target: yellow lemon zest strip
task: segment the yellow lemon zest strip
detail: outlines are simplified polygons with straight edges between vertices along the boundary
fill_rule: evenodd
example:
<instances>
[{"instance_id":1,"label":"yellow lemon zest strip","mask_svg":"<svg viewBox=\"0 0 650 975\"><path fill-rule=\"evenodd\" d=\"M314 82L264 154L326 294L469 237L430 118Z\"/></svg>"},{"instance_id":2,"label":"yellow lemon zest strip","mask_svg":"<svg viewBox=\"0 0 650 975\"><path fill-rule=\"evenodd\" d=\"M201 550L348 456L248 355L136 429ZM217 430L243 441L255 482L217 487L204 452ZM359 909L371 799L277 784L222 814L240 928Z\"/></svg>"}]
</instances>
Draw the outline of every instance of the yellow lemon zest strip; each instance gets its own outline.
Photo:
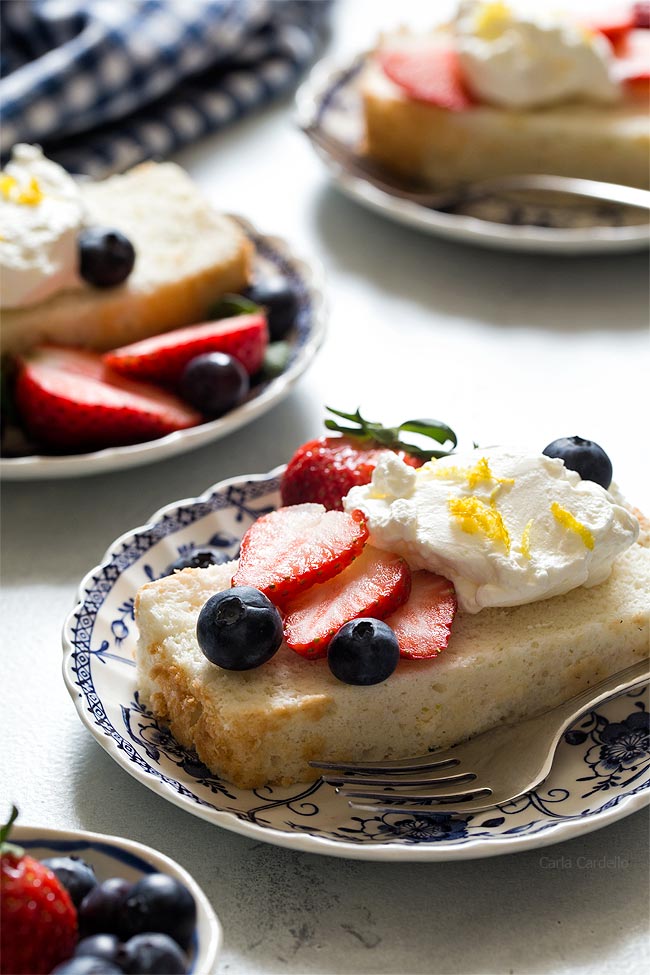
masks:
<instances>
[{"instance_id":1,"label":"yellow lemon zest strip","mask_svg":"<svg viewBox=\"0 0 650 975\"><path fill-rule=\"evenodd\" d=\"M470 534L476 534L481 532L493 541L502 543L508 553L510 549L510 538L501 515L493 505L488 505L477 497L467 497L463 498L448 498L448 508L450 513L458 522L461 529Z\"/></svg>"},{"instance_id":2,"label":"yellow lemon zest strip","mask_svg":"<svg viewBox=\"0 0 650 975\"><path fill-rule=\"evenodd\" d=\"M594 548L595 542L592 532L568 511L560 506L556 501L551 504L551 511L558 523L568 530L575 532L581 539L586 547L591 550Z\"/></svg>"},{"instance_id":3,"label":"yellow lemon zest strip","mask_svg":"<svg viewBox=\"0 0 650 975\"><path fill-rule=\"evenodd\" d=\"M38 205L42 200L44 195L40 186L36 178L32 176L27 186L21 189L16 179L10 175L5 173L0 173L0 192L5 199L13 203L22 204L33 206Z\"/></svg>"},{"instance_id":4,"label":"yellow lemon zest strip","mask_svg":"<svg viewBox=\"0 0 650 975\"><path fill-rule=\"evenodd\" d=\"M479 484L483 482L489 482L493 480L493 476L488 463L487 458L484 457L479 460L475 466L468 471L467 476L468 482L470 489L474 489Z\"/></svg>"},{"instance_id":5,"label":"yellow lemon zest strip","mask_svg":"<svg viewBox=\"0 0 650 975\"><path fill-rule=\"evenodd\" d=\"M8 174L0 171L0 192L4 198L8 200L13 189L17 184L16 179Z\"/></svg>"},{"instance_id":6,"label":"yellow lemon zest strip","mask_svg":"<svg viewBox=\"0 0 650 975\"><path fill-rule=\"evenodd\" d=\"M378 491L375 487L370 487L368 494L368 498L374 500L385 500L388 496L386 493Z\"/></svg>"},{"instance_id":7,"label":"yellow lemon zest strip","mask_svg":"<svg viewBox=\"0 0 650 975\"><path fill-rule=\"evenodd\" d=\"M478 10L474 24L474 29L477 35L482 38L488 40L492 40L501 35L507 22L511 20L511 11L507 4L498 0L494 2L484 3Z\"/></svg>"},{"instance_id":8,"label":"yellow lemon zest strip","mask_svg":"<svg viewBox=\"0 0 650 975\"><path fill-rule=\"evenodd\" d=\"M533 518L527 522L522 533L521 548L521 552L525 559L530 560L531 556L530 551L530 532L533 522Z\"/></svg>"},{"instance_id":9,"label":"yellow lemon zest strip","mask_svg":"<svg viewBox=\"0 0 650 975\"><path fill-rule=\"evenodd\" d=\"M36 178L33 175L30 179L29 186L20 193L17 202L29 205L38 205L42 200L44 195L40 186Z\"/></svg>"},{"instance_id":10,"label":"yellow lemon zest strip","mask_svg":"<svg viewBox=\"0 0 650 975\"><path fill-rule=\"evenodd\" d=\"M495 477L490 468L486 457L482 457L473 467L443 466L438 466L435 461L429 461L416 470L416 476L425 479L429 477L445 478L458 481L467 481L470 489L475 489L479 484L493 482L500 486L511 486L515 483L513 478L503 478Z\"/></svg>"}]
</instances>

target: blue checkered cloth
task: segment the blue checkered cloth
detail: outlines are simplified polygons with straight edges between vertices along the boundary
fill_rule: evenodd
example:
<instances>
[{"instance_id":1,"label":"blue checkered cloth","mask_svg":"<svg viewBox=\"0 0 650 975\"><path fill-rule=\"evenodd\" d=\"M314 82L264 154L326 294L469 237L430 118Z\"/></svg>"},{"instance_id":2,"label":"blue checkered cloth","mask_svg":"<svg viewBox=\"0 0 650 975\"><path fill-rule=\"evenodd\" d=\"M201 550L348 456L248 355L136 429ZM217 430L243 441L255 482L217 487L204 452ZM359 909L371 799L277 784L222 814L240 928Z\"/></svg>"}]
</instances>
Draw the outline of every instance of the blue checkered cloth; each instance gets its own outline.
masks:
<instances>
[{"instance_id":1,"label":"blue checkered cloth","mask_svg":"<svg viewBox=\"0 0 650 975\"><path fill-rule=\"evenodd\" d=\"M144 159L164 157L184 145L217 130L290 90L325 38L330 0L0 0L1 55L0 68L0 105L2 112L0 152L4 160L15 142L37 143L68 170L98 177L123 170Z\"/></svg>"}]
</instances>

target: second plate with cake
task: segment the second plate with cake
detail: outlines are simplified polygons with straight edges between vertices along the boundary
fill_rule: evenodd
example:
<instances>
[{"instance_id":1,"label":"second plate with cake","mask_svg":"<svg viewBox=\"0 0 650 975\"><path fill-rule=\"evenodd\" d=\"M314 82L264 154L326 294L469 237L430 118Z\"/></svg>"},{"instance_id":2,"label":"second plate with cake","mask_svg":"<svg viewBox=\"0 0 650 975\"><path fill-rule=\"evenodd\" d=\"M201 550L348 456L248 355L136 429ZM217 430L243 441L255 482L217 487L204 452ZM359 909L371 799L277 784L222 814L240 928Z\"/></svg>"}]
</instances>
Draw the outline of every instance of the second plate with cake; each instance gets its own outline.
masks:
<instances>
[{"instance_id":1,"label":"second plate with cake","mask_svg":"<svg viewBox=\"0 0 650 975\"><path fill-rule=\"evenodd\" d=\"M336 186L352 200L392 220L435 236L495 249L557 254L623 253L646 248L649 240L647 214L635 209L575 198L569 202L550 201L549 194L541 198L496 194L455 208L448 212L421 206L366 180L336 154L315 140L314 148ZM363 153L363 112L360 83L370 55L363 54L346 62L324 61L316 66L297 94L297 123L305 132L315 129L341 144L363 166L373 166ZM385 184L405 182L383 169L378 173Z\"/></svg>"},{"instance_id":2,"label":"second plate with cake","mask_svg":"<svg viewBox=\"0 0 650 975\"><path fill-rule=\"evenodd\" d=\"M286 360L278 373L253 385L243 402L222 416L166 435L154 440L80 453L36 454L0 458L0 477L6 480L29 480L73 477L131 468L178 455L225 437L265 413L286 396L313 360L324 339L326 327L326 306L320 270L294 253L288 243L281 238L262 233L243 217L234 217L254 247L253 273L261 279L280 279L288 281L297 297L297 310L294 323L286 335Z\"/></svg>"}]
</instances>

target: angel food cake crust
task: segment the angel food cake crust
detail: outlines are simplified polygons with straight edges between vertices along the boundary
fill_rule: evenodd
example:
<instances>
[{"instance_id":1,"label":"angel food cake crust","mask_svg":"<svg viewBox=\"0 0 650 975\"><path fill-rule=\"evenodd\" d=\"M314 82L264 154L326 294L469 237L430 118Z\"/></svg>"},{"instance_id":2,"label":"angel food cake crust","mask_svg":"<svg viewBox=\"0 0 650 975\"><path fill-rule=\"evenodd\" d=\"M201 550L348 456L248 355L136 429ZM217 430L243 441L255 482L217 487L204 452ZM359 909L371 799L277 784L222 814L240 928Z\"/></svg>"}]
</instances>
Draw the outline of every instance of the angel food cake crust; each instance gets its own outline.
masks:
<instances>
[{"instance_id":1,"label":"angel food cake crust","mask_svg":"<svg viewBox=\"0 0 650 975\"><path fill-rule=\"evenodd\" d=\"M447 649L433 661L402 660L388 681L363 688L336 681L324 659L307 661L283 645L270 662L253 671L233 672L214 667L202 654L195 636L196 619L204 602L215 592L229 587L237 563L183 571L141 587L136 599L135 614L140 633L136 656L140 696L184 747L192 747L209 768L241 788L255 788L264 784L287 785L319 777L307 764L311 759L368 760L399 758L454 744L503 722L517 721L553 706L646 656L650 648L650 552L647 522L638 541L615 560L610 577L602 584L522 606L485 609L478 614L458 612Z\"/></svg>"}]
</instances>

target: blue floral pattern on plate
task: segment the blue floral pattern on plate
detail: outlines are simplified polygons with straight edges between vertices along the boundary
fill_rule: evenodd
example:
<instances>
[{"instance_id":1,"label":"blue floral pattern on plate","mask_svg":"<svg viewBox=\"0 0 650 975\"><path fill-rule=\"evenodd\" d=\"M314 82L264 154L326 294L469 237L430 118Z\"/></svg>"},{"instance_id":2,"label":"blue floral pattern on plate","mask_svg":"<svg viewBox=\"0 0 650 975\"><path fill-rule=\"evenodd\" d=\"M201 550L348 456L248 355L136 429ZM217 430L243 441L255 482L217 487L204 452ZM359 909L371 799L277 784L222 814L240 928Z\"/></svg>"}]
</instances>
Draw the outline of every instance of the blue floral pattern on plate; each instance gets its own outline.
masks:
<instances>
[{"instance_id":1,"label":"blue floral pattern on plate","mask_svg":"<svg viewBox=\"0 0 650 975\"><path fill-rule=\"evenodd\" d=\"M195 544L218 544L225 558L236 558L241 537L253 520L278 505L281 468L265 475L237 478L217 484L197 499L169 506L154 515L149 524L121 538L81 583L79 602L68 618L64 632L66 682L82 720L110 755L142 783L190 812L226 828L284 846L316 852L368 859L444 859L492 855L554 842L606 824L645 805L650 799L650 720L647 708L647 690L630 692L584 716L563 736L551 774L542 788L518 800L484 813L461 817L424 809L417 817L398 811L354 816L344 800L321 781L287 788L238 789L206 768L193 751L183 748L139 700L133 656L136 638L133 619L133 601L139 585L165 574L170 564Z\"/></svg>"}]
</instances>

